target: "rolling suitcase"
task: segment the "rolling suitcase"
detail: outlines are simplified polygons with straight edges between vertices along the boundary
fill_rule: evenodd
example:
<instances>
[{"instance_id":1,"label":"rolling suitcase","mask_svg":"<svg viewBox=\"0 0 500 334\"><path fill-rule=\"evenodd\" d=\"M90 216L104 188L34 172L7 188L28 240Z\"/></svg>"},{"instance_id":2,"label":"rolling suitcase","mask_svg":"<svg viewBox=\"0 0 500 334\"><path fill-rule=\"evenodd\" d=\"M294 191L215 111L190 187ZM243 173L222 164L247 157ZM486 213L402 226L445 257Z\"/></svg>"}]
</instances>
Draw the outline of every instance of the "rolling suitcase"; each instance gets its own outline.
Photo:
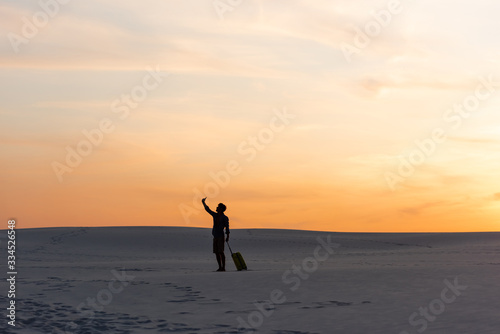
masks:
<instances>
[{"instance_id":1,"label":"rolling suitcase","mask_svg":"<svg viewBox=\"0 0 500 334\"><path fill-rule=\"evenodd\" d=\"M230 246L229 245L228 241L227 243L231 253L232 258L238 271L245 270L247 270L247 267L245 262L240 252L233 253Z\"/></svg>"}]
</instances>

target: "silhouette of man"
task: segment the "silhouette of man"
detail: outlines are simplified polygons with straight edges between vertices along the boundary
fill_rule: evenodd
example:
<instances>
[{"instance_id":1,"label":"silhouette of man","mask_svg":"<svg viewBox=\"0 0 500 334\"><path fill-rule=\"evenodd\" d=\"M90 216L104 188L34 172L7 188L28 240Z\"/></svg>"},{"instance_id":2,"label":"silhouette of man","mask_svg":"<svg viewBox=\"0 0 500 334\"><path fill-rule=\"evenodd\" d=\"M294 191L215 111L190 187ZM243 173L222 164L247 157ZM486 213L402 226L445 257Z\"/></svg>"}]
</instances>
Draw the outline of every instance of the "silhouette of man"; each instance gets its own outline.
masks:
<instances>
[{"instance_id":1,"label":"silhouette of man","mask_svg":"<svg viewBox=\"0 0 500 334\"><path fill-rule=\"evenodd\" d=\"M205 202L206 198L201 199L205 209L213 218L213 226L212 230L213 240L213 252L215 253L216 257L219 267L217 271L225 271L225 265L224 242L224 228L226 229L227 241L229 240L229 221L228 217L224 214L226 207L223 203L219 203L217 208L215 212L210 209Z\"/></svg>"}]
</instances>

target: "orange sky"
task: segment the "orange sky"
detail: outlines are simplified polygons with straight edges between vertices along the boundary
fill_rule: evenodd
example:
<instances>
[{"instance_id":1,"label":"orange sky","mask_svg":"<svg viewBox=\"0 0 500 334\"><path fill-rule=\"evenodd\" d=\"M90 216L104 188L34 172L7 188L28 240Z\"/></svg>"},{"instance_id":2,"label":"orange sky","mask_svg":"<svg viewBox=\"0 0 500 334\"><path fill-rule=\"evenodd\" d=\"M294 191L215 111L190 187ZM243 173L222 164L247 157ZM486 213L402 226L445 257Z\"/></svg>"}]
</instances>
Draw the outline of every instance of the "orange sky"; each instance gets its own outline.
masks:
<instances>
[{"instance_id":1,"label":"orange sky","mask_svg":"<svg viewBox=\"0 0 500 334\"><path fill-rule=\"evenodd\" d=\"M328 1L246 1L223 12L209 1L87 1L45 9L33 1L0 1L1 23L5 37L0 43L0 98L1 176L0 211L5 222L16 217L19 227L140 225L210 227L211 219L200 207L201 196L209 196L207 203L213 208L224 201L232 228L283 228L332 231L407 232L499 231L500 201L500 115L500 75L498 68L500 53L497 16L500 4L418 1L401 1L399 7L390 7L389 1L332 2Z\"/></svg>"}]
</instances>

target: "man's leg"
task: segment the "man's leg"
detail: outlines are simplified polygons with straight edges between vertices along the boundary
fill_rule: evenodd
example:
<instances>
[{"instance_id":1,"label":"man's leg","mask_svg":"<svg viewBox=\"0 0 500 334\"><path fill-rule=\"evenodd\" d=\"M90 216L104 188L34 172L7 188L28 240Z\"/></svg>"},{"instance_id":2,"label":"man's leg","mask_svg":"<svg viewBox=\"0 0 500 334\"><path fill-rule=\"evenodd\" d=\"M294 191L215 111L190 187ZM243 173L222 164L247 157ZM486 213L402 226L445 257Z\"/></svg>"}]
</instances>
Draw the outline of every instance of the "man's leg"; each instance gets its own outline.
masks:
<instances>
[{"instance_id":1,"label":"man's leg","mask_svg":"<svg viewBox=\"0 0 500 334\"><path fill-rule=\"evenodd\" d=\"M220 254L221 253L215 253L216 257L219 267L220 270L222 267L222 260Z\"/></svg>"},{"instance_id":2,"label":"man's leg","mask_svg":"<svg viewBox=\"0 0 500 334\"><path fill-rule=\"evenodd\" d=\"M220 255L219 256L218 241L215 237L213 240L213 253L215 254L219 268L217 269L221 269L222 265Z\"/></svg>"},{"instance_id":3,"label":"man's leg","mask_svg":"<svg viewBox=\"0 0 500 334\"><path fill-rule=\"evenodd\" d=\"M224 253L220 253L220 255L222 266L222 270L225 271L225 255Z\"/></svg>"}]
</instances>

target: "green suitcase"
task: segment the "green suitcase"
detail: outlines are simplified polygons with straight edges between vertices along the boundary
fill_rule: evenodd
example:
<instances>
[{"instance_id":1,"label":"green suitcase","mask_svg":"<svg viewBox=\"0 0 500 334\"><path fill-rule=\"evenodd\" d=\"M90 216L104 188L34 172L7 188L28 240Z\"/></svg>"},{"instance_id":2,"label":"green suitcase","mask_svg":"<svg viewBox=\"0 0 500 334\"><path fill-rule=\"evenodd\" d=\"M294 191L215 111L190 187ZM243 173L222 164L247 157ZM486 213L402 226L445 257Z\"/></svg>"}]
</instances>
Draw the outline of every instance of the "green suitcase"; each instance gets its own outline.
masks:
<instances>
[{"instance_id":1,"label":"green suitcase","mask_svg":"<svg viewBox=\"0 0 500 334\"><path fill-rule=\"evenodd\" d=\"M247 267L245 262L240 252L233 253L230 246L229 247L229 243L227 243L231 253L232 258L235 264L237 270L239 271L243 270L247 270Z\"/></svg>"}]
</instances>

